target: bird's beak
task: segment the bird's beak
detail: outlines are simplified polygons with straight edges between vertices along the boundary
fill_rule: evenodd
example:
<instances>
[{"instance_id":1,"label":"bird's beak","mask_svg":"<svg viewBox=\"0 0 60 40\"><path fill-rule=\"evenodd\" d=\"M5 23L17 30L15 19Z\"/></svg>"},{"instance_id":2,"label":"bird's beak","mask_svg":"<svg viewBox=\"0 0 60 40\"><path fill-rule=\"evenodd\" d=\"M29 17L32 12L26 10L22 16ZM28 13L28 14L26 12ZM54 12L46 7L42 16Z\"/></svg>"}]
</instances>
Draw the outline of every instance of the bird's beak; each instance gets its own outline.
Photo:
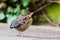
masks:
<instances>
[{"instance_id":1,"label":"bird's beak","mask_svg":"<svg viewBox=\"0 0 60 40\"><path fill-rule=\"evenodd\" d=\"M30 13L29 17L30 17L35 13Z\"/></svg>"},{"instance_id":2,"label":"bird's beak","mask_svg":"<svg viewBox=\"0 0 60 40\"><path fill-rule=\"evenodd\" d=\"M32 11L31 15L35 14L33 13Z\"/></svg>"}]
</instances>

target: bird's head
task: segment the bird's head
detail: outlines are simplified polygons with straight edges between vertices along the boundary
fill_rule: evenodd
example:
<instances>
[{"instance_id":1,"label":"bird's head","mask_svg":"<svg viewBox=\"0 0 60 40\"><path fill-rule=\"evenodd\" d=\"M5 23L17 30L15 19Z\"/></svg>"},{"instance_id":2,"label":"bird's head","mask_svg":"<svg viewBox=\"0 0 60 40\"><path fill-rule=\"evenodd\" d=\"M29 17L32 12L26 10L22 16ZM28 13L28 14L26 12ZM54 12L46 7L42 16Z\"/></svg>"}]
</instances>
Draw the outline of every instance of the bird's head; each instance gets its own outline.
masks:
<instances>
[{"instance_id":1,"label":"bird's head","mask_svg":"<svg viewBox=\"0 0 60 40\"><path fill-rule=\"evenodd\" d=\"M34 13L26 12L25 11L25 15L29 18L31 18L33 14Z\"/></svg>"}]
</instances>

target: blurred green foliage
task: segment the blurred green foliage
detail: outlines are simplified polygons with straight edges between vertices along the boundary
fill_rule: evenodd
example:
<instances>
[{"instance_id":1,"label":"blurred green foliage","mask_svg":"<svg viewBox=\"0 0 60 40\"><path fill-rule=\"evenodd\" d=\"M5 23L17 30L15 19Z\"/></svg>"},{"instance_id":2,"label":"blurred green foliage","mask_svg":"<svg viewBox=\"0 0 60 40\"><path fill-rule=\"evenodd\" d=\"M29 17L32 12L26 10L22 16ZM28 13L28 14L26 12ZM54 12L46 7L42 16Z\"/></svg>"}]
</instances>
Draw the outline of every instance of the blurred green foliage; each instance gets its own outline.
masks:
<instances>
[{"instance_id":1,"label":"blurred green foliage","mask_svg":"<svg viewBox=\"0 0 60 40\"><path fill-rule=\"evenodd\" d=\"M3 2L8 1L6 0L0 0Z\"/></svg>"},{"instance_id":2,"label":"blurred green foliage","mask_svg":"<svg viewBox=\"0 0 60 40\"><path fill-rule=\"evenodd\" d=\"M16 19L18 15L24 13L25 11L29 10L29 7L28 7L29 4L32 0L10 0L8 1L8 0L2 0L0 1L0 21L3 20L6 17L7 18L7 23L11 23L14 19ZM3 5L1 3L4 3L5 6L5 2L7 6L5 9L3 9ZM20 4L20 2L17 1L21 1L21 4ZM3 9L2 11L1 9ZM21 5L23 5L21 6ZM23 6L23 8L22 7ZM25 8L24 8L25 7ZM5 11L4 11L5 10Z\"/></svg>"},{"instance_id":3,"label":"blurred green foliage","mask_svg":"<svg viewBox=\"0 0 60 40\"><path fill-rule=\"evenodd\" d=\"M49 6L45 8L46 13L49 18L49 20L50 18L52 22L58 22L59 24L60 20L60 4L53 4L49 5Z\"/></svg>"},{"instance_id":4,"label":"blurred green foliage","mask_svg":"<svg viewBox=\"0 0 60 40\"><path fill-rule=\"evenodd\" d=\"M1 10L2 6L0 3L0 8Z\"/></svg>"},{"instance_id":5,"label":"blurred green foliage","mask_svg":"<svg viewBox=\"0 0 60 40\"><path fill-rule=\"evenodd\" d=\"M39 22L42 23L46 22L46 20L41 13L38 17Z\"/></svg>"},{"instance_id":6,"label":"blurred green foliage","mask_svg":"<svg viewBox=\"0 0 60 40\"><path fill-rule=\"evenodd\" d=\"M15 19L16 19L18 15L22 14L30 9L30 10L34 11L34 7L36 6L37 8L35 9L37 9L39 5L39 8L41 6L45 4L45 3L41 5L38 3L41 1L39 0L39 2L35 2L36 5L34 5L34 3L29 5L30 2L32 2L32 0L0 0L0 21L5 19L6 17L7 21L5 21L9 24ZM55 3L52 4L51 4L44 9L42 10L45 10L46 14L49 18L50 19L53 21L55 21L60 22L60 4L56 4L58 3L54 4ZM40 13L36 15L37 16L36 19L33 19L39 22L46 22L45 17L44 19L43 15L40 15L43 13L40 14L41 11L36 13ZM34 1L35 1L36 0L34 0ZM29 8L30 7L32 8Z\"/></svg>"},{"instance_id":7,"label":"blurred green foliage","mask_svg":"<svg viewBox=\"0 0 60 40\"><path fill-rule=\"evenodd\" d=\"M8 14L6 15L7 19L7 23L10 24L13 20L17 18L17 16L15 14L14 16L10 14Z\"/></svg>"},{"instance_id":8,"label":"blurred green foliage","mask_svg":"<svg viewBox=\"0 0 60 40\"><path fill-rule=\"evenodd\" d=\"M5 17L4 12L0 12L0 20L3 20Z\"/></svg>"},{"instance_id":9,"label":"blurred green foliage","mask_svg":"<svg viewBox=\"0 0 60 40\"><path fill-rule=\"evenodd\" d=\"M17 0L11 0L11 2L17 2Z\"/></svg>"},{"instance_id":10,"label":"blurred green foliage","mask_svg":"<svg viewBox=\"0 0 60 40\"><path fill-rule=\"evenodd\" d=\"M22 3L24 7L25 7L33 0L22 0Z\"/></svg>"}]
</instances>

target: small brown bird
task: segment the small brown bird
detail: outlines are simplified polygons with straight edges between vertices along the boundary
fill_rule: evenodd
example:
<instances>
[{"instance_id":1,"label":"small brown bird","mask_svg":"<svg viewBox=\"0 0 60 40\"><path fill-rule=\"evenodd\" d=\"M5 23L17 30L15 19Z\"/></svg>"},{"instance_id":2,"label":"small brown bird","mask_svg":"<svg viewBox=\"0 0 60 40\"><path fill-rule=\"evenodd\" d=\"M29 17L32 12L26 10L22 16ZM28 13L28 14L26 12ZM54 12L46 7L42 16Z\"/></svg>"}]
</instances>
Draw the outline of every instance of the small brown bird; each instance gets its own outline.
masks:
<instances>
[{"instance_id":1,"label":"small brown bird","mask_svg":"<svg viewBox=\"0 0 60 40\"><path fill-rule=\"evenodd\" d=\"M26 30L32 23L32 14L34 13L27 12L25 13L20 15L14 20L10 26L11 29L14 28L18 30L19 31L19 35L17 36L21 36L20 33Z\"/></svg>"}]
</instances>

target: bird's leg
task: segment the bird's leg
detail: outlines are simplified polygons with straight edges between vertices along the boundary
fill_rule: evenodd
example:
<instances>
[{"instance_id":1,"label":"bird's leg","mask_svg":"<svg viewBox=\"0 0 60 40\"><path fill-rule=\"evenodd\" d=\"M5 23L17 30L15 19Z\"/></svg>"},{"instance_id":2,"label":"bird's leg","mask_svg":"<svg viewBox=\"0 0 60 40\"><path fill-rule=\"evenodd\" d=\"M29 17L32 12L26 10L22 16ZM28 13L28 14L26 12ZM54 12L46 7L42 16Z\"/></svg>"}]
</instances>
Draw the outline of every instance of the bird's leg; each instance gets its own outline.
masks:
<instances>
[{"instance_id":1,"label":"bird's leg","mask_svg":"<svg viewBox=\"0 0 60 40\"><path fill-rule=\"evenodd\" d=\"M21 37L20 32L19 30L17 36L19 37L20 35Z\"/></svg>"},{"instance_id":2,"label":"bird's leg","mask_svg":"<svg viewBox=\"0 0 60 40\"><path fill-rule=\"evenodd\" d=\"M23 35L22 31L19 31L19 34L16 36L20 36L23 37Z\"/></svg>"},{"instance_id":3,"label":"bird's leg","mask_svg":"<svg viewBox=\"0 0 60 40\"><path fill-rule=\"evenodd\" d=\"M23 36L23 32L21 30L20 33L19 33L22 38Z\"/></svg>"}]
</instances>

